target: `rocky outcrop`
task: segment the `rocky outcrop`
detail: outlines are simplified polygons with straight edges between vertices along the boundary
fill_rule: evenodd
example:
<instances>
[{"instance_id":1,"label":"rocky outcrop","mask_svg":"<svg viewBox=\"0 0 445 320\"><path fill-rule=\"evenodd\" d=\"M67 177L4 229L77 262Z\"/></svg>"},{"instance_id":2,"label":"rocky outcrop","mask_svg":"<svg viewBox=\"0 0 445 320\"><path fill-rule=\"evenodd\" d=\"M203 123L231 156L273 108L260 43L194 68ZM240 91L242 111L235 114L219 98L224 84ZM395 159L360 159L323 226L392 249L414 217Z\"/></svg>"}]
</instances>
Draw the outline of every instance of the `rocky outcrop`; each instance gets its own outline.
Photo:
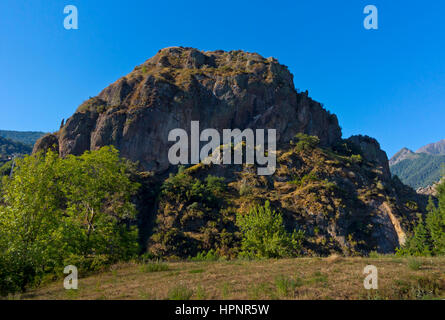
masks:
<instances>
[{"instance_id":1,"label":"rocky outcrop","mask_svg":"<svg viewBox=\"0 0 445 320\"><path fill-rule=\"evenodd\" d=\"M55 134L47 134L37 140L33 148L32 152L33 154L41 151L45 152L48 150L50 150L58 152L59 150L59 143L58 136Z\"/></svg>"},{"instance_id":2,"label":"rocky outcrop","mask_svg":"<svg viewBox=\"0 0 445 320\"><path fill-rule=\"evenodd\" d=\"M368 253L372 250L391 252L405 241L405 231L411 226L417 210L403 205L413 198L414 189L405 190L391 179L387 156L375 139L365 136L353 136L346 141L341 139L341 131L336 116L324 109L322 105L309 97L308 92L298 92L294 87L292 74L274 59L240 51L214 51L204 52L189 48L174 47L161 50L152 58L106 88L97 96L84 102L55 134L45 136L36 143L34 152L55 146L61 156L76 155L108 145L114 145L124 157L140 163L144 171L151 171L152 184L146 184L138 202L141 238L144 245L148 242L151 249L163 255L189 256L212 249L235 253L237 242L235 214L267 200L282 213L288 228L299 228L307 234L305 253L327 255L334 251L352 255ZM187 176L182 176L187 190L201 183L206 186L209 175L221 177L227 189L214 196L219 200L205 204L209 197L188 202L175 194L180 188L173 188L171 193L161 194L155 192L165 180L163 173L171 168L168 159L168 151L173 142L168 141L169 131L180 128L190 132L191 121L199 121L200 129L277 129L277 172L271 176L259 176L251 166L206 165L202 163L186 168ZM291 141L297 133L317 136L320 140L303 135L296 141ZM153 236L150 227L153 223L156 231Z\"/></svg>"},{"instance_id":3,"label":"rocky outcrop","mask_svg":"<svg viewBox=\"0 0 445 320\"><path fill-rule=\"evenodd\" d=\"M389 180L391 177L387 156L385 151L381 150L380 145L376 139L367 136L358 135L354 136L351 136L348 140L358 147L359 147L364 158L366 160L377 164L379 168L382 172L384 176L385 180Z\"/></svg>"},{"instance_id":4,"label":"rocky outcrop","mask_svg":"<svg viewBox=\"0 0 445 320\"><path fill-rule=\"evenodd\" d=\"M278 143L289 141L296 133L301 132L318 136L324 146L335 144L341 137L341 130L338 124L337 117L324 109L321 104L311 99L307 92L299 93L295 90L292 75L285 66L280 64L273 58L266 59L257 54L238 51L216 51L204 52L189 48L174 47L161 50L155 56L136 68L133 72L120 79L105 89L96 97L90 99L81 105L75 114L66 121L59 134L59 151L61 155L72 154L79 155L85 151L111 144L118 148L123 156L140 163L146 170L163 171L169 167L167 156L168 150L172 143L167 141L169 131L175 128L181 128L189 131L191 120L199 120L201 128L214 128L218 130L225 128L265 128L273 128L277 130Z\"/></svg>"},{"instance_id":5,"label":"rocky outcrop","mask_svg":"<svg viewBox=\"0 0 445 320\"><path fill-rule=\"evenodd\" d=\"M438 193L437 188L440 184L445 182L445 178L442 178L439 182L435 183L432 185L425 187L421 187L417 189L416 190L417 193L421 195L434 196L434 197L438 195Z\"/></svg>"}]
</instances>

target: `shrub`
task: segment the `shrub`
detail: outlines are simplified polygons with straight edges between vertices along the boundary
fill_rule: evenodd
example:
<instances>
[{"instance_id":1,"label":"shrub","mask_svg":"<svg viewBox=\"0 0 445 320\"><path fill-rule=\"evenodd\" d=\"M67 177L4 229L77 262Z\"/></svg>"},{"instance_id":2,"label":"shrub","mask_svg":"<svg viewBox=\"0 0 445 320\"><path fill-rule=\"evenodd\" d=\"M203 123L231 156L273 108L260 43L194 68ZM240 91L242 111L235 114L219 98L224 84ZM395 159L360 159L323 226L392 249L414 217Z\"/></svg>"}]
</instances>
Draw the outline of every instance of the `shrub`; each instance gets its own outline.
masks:
<instances>
[{"instance_id":1,"label":"shrub","mask_svg":"<svg viewBox=\"0 0 445 320\"><path fill-rule=\"evenodd\" d=\"M242 196L246 196L252 194L253 188L249 185L247 183L243 183L240 188L239 191L239 195Z\"/></svg>"},{"instance_id":2,"label":"shrub","mask_svg":"<svg viewBox=\"0 0 445 320\"><path fill-rule=\"evenodd\" d=\"M300 133L298 133L294 139L298 142L292 142L292 144L295 144L295 148L298 152L311 150L315 148L320 142L320 139L316 136L310 136L306 134Z\"/></svg>"},{"instance_id":3,"label":"shrub","mask_svg":"<svg viewBox=\"0 0 445 320\"><path fill-rule=\"evenodd\" d=\"M363 161L363 157L359 154L354 154L350 156L350 158L351 162L357 164L361 164Z\"/></svg>"},{"instance_id":4,"label":"shrub","mask_svg":"<svg viewBox=\"0 0 445 320\"><path fill-rule=\"evenodd\" d=\"M416 271L421 269L422 263L417 259L413 258L409 258L407 262L408 266L410 269Z\"/></svg>"},{"instance_id":5,"label":"shrub","mask_svg":"<svg viewBox=\"0 0 445 320\"><path fill-rule=\"evenodd\" d=\"M180 285L181 286L177 286L169 290L168 295L168 299L171 300L190 300L193 294L193 290L187 288L187 287Z\"/></svg>"},{"instance_id":6,"label":"shrub","mask_svg":"<svg viewBox=\"0 0 445 320\"><path fill-rule=\"evenodd\" d=\"M303 281L299 278L295 280L293 280L287 277L283 276L278 276L275 280L276 290L277 288L277 293L282 296L289 296L293 293L296 288L302 285L303 285Z\"/></svg>"},{"instance_id":7,"label":"shrub","mask_svg":"<svg viewBox=\"0 0 445 320\"><path fill-rule=\"evenodd\" d=\"M200 252L196 255L197 256L189 259L192 261L215 261L219 260L220 257L219 256L216 252L216 251L212 249L207 252Z\"/></svg>"},{"instance_id":8,"label":"shrub","mask_svg":"<svg viewBox=\"0 0 445 320\"><path fill-rule=\"evenodd\" d=\"M169 268L168 264L165 263L158 260L158 261L147 262L141 266L141 271L146 273L159 272L164 271L168 271L169 269Z\"/></svg>"},{"instance_id":9,"label":"shrub","mask_svg":"<svg viewBox=\"0 0 445 320\"><path fill-rule=\"evenodd\" d=\"M252 208L247 214L237 214L236 222L242 233L241 249L242 249L241 255L247 257L270 258L274 258L294 256L298 256L302 248L302 244L304 236L304 232L294 230L294 233L288 233L284 227L282 215L271 209L269 201L266 201L265 205Z\"/></svg>"}]
</instances>

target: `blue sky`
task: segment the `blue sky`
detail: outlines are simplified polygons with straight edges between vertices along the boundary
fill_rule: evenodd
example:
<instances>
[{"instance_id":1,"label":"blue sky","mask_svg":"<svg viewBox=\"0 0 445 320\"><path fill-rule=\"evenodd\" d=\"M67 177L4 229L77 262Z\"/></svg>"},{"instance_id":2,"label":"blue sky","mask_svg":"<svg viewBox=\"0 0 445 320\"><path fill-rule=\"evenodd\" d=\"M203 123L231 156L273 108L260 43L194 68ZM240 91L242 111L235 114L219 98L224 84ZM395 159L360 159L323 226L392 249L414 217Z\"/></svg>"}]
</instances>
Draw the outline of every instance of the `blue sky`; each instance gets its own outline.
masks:
<instances>
[{"instance_id":1,"label":"blue sky","mask_svg":"<svg viewBox=\"0 0 445 320\"><path fill-rule=\"evenodd\" d=\"M287 1L165 1L57 0L1 0L0 6L0 129L55 131L63 118L68 118L81 103L152 56L161 48L171 46L187 46L205 50L244 50L258 53L266 57L274 56L294 74L295 87L309 91L309 95L337 115L345 137L361 133L377 138L390 157L403 146L416 149L425 144L445 138L445 25L443 21L445 2L436 0L414 1L399 0ZM369 4L376 5L379 11L379 30L366 30L363 26L363 8ZM65 30L63 8L67 5L76 5L79 11L79 30Z\"/></svg>"}]
</instances>

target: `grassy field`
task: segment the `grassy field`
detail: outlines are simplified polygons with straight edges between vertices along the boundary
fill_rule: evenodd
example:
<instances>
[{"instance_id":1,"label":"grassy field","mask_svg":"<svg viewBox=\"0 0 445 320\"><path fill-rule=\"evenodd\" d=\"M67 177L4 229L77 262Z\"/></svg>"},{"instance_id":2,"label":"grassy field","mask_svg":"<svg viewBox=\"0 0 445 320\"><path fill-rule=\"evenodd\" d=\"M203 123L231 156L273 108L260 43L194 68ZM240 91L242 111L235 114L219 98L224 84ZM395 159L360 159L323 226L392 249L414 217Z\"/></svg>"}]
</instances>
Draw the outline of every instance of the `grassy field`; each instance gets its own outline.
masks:
<instances>
[{"instance_id":1,"label":"grassy field","mask_svg":"<svg viewBox=\"0 0 445 320\"><path fill-rule=\"evenodd\" d=\"M160 263L130 263L114 265L108 271L83 278L79 275L79 290L64 290L63 285L63 278L21 295L10 298L27 299L211 299L445 299L445 258L401 258L392 256L373 258L346 258L333 256L328 258L307 258L249 261L244 260L224 261L180 262ZM366 265L375 265L378 269L378 290L365 290L363 283L365 276L362 271Z\"/></svg>"}]
</instances>

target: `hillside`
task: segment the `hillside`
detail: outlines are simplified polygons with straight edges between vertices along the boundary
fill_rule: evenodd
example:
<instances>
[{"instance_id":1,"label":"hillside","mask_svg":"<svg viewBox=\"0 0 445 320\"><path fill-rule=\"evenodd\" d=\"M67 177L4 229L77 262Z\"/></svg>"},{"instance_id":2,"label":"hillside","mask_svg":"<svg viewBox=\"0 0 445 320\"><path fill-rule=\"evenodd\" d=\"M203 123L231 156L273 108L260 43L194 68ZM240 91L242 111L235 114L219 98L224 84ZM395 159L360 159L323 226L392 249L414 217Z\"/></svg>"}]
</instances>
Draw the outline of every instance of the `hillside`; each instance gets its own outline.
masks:
<instances>
[{"instance_id":1,"label":"hillside","mask_svg":"<svg viewBox=\"0 0 445 320\"><path fill-rule=\"evenodd\" d=\"M441 141L427 145L414 152L406 148L402 149L389 160L390 169L392 174L398 176L402 182L410 186L415 189L428 187L439 181L443 174L442 170L445 165L445 153L444 144L445 140L441 140Z\"/></svg>"},{"instance_id":2,"label":"hillside","mask_svg":"<svg viewBox=\"0 0 445 320\"><path fill-rule=\"evenodd\" d=\"M401 180L404 183L416 189L422 187L427 187L439 181L442 176L442 171L445 164L445 155L432 155L421 153L410 159L406 159L391 167L391 171L393 175L397 175Z\"/></svg>"},{"instance_id":3,"label":"hillside","mask_svg":"<svg viewBox=\"0 0 445 320\"><path fill-rule=\"evenodd\" d=\"M403 148L398 152L395 155L389 159L389 163L390 167L391 167L404 160L409 159L413 159L417 158L417 154L407 148Z\"/></svg>"},{"instance_id":4,"label":"hillside","mask_svg":"<svg viewBox=\"0 0 445 320\"><path fill-rule=\"evenodd\" d=\"M114 145L122 156L138 163L142 188L137 198L139 232L142 246L151 254L161 258L194 256L203 251L216 250L220 256L233 257L239 253L240 239L235 219L237 213L246 213L253 205L262 205L268 200L274 209L282 213L287 229L304 231L305 239L301 254L314 255L327 255L334 252L350 255L362 255L374 250L381 252L392 252L404 242L418 214L425 211L426 197L421 197L398 181L391 178L387 157L376 140L366 136L354 136L343 140L337 117L308 95L295 89L292 74L274 58L264 58L257 54L240 51L201 51L191 48L173 47L160 50L156 55L81 105L58 132L44 136L35 143L34 152L53 147L62 156L70 154L76 155L108 145ZM277 129L277 171L272 176L261 176L257 174L258 165L199 164L182 167L171 165L168 159L168 151L173 142L168 140L169 131L178 127L190 133L191 121L199 121L200 128L213 128L220 132L226 128ZM221 152L228 152L245 145L221 145Z\"/></svg>"},{"instance_id":5,"label":"hillside","mask_svg":"<svg viewBox=\"0 0 445 320\"><path fill-rule=\"evenodd\" d=\"M15 141L20 142L26 145L33 146L37 140L45 134L44 132L26 131L18 131L0 130L0 137L1 137Z\"/></svg>"},{"instance_id":6,"label":"hillside","mask_svg":"<svg viewBox=\"0 0 445 320\"><path fill-rule=\"evenodd\" d=\"M0 161L4 161L3 162L8 160L15 154L19 155L23 154L27 154L31 153L32 148L30 145L24 144L23 143L4 138L0 136Z\"/></svg>"}]
</instances>

